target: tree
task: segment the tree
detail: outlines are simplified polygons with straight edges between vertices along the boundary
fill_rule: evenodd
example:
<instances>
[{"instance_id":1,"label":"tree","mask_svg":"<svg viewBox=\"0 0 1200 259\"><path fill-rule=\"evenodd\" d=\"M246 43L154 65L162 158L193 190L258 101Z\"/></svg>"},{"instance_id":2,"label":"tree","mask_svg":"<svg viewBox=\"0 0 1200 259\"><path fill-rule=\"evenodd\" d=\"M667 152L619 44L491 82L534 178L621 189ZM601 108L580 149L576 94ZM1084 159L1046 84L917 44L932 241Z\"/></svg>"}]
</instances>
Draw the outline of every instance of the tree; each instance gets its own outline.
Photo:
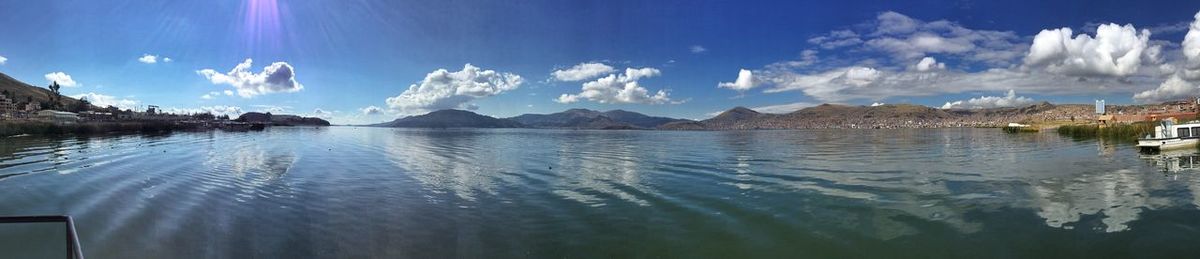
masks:
<instances>
[{"instance_id":1,"label":"tree","mask_svg":"<svg viewBox=\"0 0 1200 259\"><path fill-rule=\"evenodd\" d=\"M90 103L87 99L86 97L81 97L81 98L70 110L74 112L81 112L86 111L89 109Z\"/></svg>"},{"instance_id":2,"label":"tree","mask_svg":"<svg viewBox=\"0 0 1200 259\"><path fill-rule=\"evenodd\" d=\"M61 87L56 81L53 81L49 88L54 94L59 95L60 93L59 91Z\"/></svg>"},{"instance_id":3,"label":"tree","mask_svg":"<svg viewBox=\"0 0 1200 259\"><path fill-rule=\"evenodd\" d=\"M53 102L52 103L49 108L59 108L61 99L60 88L62 87L55 81L53 81L48 87L51 91L53 93L50 97L50 102Z\"/></svg>"}]
</instances>

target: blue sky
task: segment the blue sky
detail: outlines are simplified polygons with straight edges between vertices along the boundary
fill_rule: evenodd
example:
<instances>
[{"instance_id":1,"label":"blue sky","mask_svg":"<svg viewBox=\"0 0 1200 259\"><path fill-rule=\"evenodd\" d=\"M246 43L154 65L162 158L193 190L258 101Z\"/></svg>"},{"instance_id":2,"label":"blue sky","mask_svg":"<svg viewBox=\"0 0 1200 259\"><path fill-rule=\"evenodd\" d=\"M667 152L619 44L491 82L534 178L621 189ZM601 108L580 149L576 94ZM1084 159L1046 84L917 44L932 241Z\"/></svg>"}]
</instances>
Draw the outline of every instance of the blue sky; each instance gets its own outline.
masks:
<instances>
[{"instance_id":1,"label":"blue sky","mask_svg":"<svg viewBox=\"0 0 1200 259\"><path fill-rule=\"evenodd\" d=\"M697 119L737 105L777 112L823 103L867 105L878 103L909 103L951 108L1018 106L1040 101L1086 103L1101 97L1112 104L1152 102L1193 96L1200 79L1200 56L1185 54L1193 45L1200 53L1200 39L1189 45L1184 40L1200 7L1197 1L1055 1L809 1L345 1L227 0L209 1L0 1L0 72L41 87L51 78L69 76L76 86L63 88L67 95L86 95L95 102L133 108L155 105L184 112L205 111L224 112L269 111L327 117L338 123L376 122L443 108L473 109L482 114L504 117L527 113L552 113L570 108L625 109L656 115ZM239 73L231 72L249 59L253 61Z\"/></svg>"}]
</instances>

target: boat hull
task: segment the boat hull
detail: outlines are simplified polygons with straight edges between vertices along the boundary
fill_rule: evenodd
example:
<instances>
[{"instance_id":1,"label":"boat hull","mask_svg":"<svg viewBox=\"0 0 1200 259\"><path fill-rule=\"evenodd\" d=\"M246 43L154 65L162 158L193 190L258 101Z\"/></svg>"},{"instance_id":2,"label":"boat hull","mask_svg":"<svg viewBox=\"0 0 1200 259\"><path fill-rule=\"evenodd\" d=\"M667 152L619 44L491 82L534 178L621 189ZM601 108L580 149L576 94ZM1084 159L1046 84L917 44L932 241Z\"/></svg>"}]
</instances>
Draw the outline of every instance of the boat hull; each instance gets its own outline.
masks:
<instances>
[{"instance_id":1,"label":"boat hull","mask_svg":"<svg viewBox=\"0 0 1200 259\"><path fill-rule=\"evenodd\" d=\"M1172 150L1192 148L1196 148L1198 143L1200 143L1200 138L1188 138L1184 139L1178 138L1171 138L1167 139L1140 139L1137 146L1141 151L1155 151Z\"/></svg>"}]
</instances>

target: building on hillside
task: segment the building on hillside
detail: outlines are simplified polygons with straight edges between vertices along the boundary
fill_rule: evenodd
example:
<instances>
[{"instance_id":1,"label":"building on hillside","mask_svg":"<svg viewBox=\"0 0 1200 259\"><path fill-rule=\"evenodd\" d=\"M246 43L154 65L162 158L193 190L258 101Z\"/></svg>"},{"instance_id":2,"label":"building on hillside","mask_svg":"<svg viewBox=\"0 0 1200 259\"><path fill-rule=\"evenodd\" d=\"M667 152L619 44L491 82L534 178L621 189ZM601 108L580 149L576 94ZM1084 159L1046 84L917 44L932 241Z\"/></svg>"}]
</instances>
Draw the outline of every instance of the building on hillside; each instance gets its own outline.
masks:
<instances>
[{"instance_id":1,"label":"building on hillside","mask_svg":"<svg viewBox=\"0 0 1200 259\"><path fill-rule=\"evenodd\" d=\"M16 117L18 111L16 106L11 99L4 95L0 93L0 119L7 119Z\"/></svg>"},{"instance_id":2,"label":"building on hillside","mask_svg":"<svg viewBox=\"0 0 1200 259\"><path fill-rule=\"evenodd\" d=\"M69 112L50 110L42 110L35 113L35 117L39 120L56 123L65 124L69 124L77 122L78 118L77 114Z\"/></svg>"},{"instance_id":3,"label":"building on hillside","mask_svg":"<svg viewBox=\"0 0 1200 259\"><path fill-rule=\"evenodd\" d=\"M116 120L116 116L113 113L107 112L89 111L85 111L78 114L79 117L85 120L92 121L111 121Z\"/></svg>"},{"instance_id":4,"label":"building on hillside","mask_svg":"<svg viewBox=\"0 0 1200 259\"><path fill-rule=\"evenodd\" d=\"M41 109L41 103L37 101L31 101L26 104L23 109L23 112L28 113L34 113Z\"/></svg>"}]
</instances>

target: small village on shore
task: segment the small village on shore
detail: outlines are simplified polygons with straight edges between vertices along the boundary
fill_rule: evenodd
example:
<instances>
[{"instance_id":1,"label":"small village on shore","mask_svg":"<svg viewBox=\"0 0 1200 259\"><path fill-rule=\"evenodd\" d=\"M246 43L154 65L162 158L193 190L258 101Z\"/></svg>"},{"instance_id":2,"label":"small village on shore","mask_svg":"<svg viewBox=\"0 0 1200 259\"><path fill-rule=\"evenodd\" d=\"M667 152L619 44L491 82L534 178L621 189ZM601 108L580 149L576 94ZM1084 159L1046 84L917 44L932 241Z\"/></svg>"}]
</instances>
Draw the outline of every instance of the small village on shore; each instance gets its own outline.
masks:
<instances>
[{"instance_id":1,"label":"small village on shore","mask_svg":"<svg viewBox=\"0 0 1200 259\"><path fill-rule=\"evenodd\" d=\"M78 134L116 132L153 132L183 130L217 130L238 131L261 130L268 126L283 126L306 125L328 126L329 122L316 118L307 118L294 115L273 115L269 113L247 113L237 118L232 119L227 115L216 115L205 112L190 114L177 114L163 111L159 106L149 105L143 110L122 109L113 106L101 107L92 104L84 97L76 99L62 95L58 90L62 87L56 82L52 82L46 89L37 89L30 94L23 96L8 89L0 90L0 136L7 136L25 134L62 134L73 133Z\"/></svg>"}]
</instances>

